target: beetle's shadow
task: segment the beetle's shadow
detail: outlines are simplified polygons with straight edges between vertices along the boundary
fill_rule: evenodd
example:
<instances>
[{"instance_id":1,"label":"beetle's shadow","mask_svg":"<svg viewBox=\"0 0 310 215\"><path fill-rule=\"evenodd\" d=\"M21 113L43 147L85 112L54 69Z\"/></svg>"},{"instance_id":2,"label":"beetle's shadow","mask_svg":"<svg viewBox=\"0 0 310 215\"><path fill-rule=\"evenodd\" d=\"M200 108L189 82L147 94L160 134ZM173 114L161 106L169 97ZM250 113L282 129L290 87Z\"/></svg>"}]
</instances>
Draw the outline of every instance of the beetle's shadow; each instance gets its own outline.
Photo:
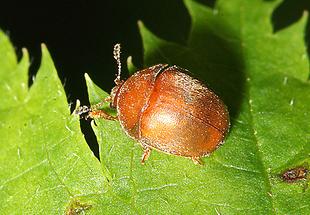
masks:
<instances>
[{"instance_id":1,"label":"beetle's shadow","mask_svg":"<svg viewBox=\"0 0 310 215\"><path fill-rule=\"evenodd\" d=\"M243 72L244 68L239 36L233 34L234 31L229 26L222 22L224 20L218 20L218 23L216 23L212 26L205 25L193 26L193 30L191 35L189 35L190 41L184 46L169 42L165 43L161 43L161 45L151 52L146 53L145 60L145 66L155 65L153 64L162 63L175 64L189 70L196 77L201 80L221 98L227 106L229 110L232 126L240 111L242 102L245 96L244 90L246 77Z\"/></svg>"}]
</instances>

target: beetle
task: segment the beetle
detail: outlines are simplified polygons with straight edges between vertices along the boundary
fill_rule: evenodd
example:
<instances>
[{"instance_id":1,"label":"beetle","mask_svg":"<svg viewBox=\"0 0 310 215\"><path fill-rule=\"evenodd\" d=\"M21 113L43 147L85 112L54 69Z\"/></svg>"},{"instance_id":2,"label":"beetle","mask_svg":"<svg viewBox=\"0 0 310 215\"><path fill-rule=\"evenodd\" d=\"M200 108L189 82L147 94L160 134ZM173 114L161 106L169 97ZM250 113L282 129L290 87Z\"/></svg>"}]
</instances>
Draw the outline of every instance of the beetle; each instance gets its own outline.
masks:
<instances>
[{"instance_id":1,"label":"beetle","mask_svg":"<svg viewBox=\"0 0 310 215\"><path fill-rule=\"evenodd\" d=\"M116 85L112 90L110 96L98 104L88 108L85 105L78 110L78 114L88 112L88 117L93 118L102 118L110 120L119 120L122 128L126 134L140 143L144 150L141 161L142 165L146 161L150 154L152 149L167 153L192 159L197 164L202 164L201 158L208 155L221 145L228 131L230 124L228 111L225 105L219 97L201 82L190 76L188 71L177 66L170 66L166 64L159 64L137 72L124 81L120 79L121 70L120 55L120 44L116 44L113 51L118 67L118 74L115 80ZM117 116L112 116L99 108L104 102L110 102L110 106L117 110Z\"/></svg>"},{"instance_id":2,"label":"beetle","mask_svg":"<svg viewBox=\"0 0 310 215\"><path fill-rule=\"evenodd\" d=\"M306 167L302 166L300 166L290 169L287 170L281 174L281 176L282 180L286 182L291 183L301 180L305 180L307 177L309 171Z\"/></svg>"}]
</instances>

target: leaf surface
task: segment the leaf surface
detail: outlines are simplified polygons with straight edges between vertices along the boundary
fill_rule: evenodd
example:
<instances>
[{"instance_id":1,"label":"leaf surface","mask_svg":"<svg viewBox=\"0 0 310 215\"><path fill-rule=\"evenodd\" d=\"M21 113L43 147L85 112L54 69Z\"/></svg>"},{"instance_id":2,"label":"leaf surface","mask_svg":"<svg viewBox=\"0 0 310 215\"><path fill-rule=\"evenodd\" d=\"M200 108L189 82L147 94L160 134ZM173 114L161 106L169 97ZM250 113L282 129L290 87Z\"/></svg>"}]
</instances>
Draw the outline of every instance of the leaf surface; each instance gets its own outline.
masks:
<instances>
[{"instance_id":1,"label":"leaf surface","mask_svg":"<svg viewBox=\"0 0 310 215\"><path fill-rule=\"evenodd\" d=\"M77 209L88 210L94 206L93 197L104 192L104 186L105 178L102 173L99 162L93 155L84 139L80 130L78 117L71 115L63 87L58 77L53 63L46 47L42 45L42 63L32 86L28 89L28 74L29 60L27 51L23 49L23 57L18 63L13 48L5 34L0 31L0 97L1 101L0 108L0 184L0 214L63 214L67 211Z\"/></svg>"}]
</instances>

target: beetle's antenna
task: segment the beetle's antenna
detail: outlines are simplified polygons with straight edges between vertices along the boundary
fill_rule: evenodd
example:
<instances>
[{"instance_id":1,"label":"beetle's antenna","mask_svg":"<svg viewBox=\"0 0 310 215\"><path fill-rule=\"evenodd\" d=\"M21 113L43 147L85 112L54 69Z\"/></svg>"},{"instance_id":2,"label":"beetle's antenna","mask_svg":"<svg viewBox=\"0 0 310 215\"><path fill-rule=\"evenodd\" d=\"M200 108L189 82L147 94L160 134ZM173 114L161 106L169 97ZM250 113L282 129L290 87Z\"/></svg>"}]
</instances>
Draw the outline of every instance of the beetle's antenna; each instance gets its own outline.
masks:
<instances>
[{"instance_id":1,"label":"beetle's antenna","mask_svg":"<svg viewBox=\"0 0 310 215\"><path fill-rule=\"evenodd\" d=\"M113 52L114 58L116 60L118 68L118 73L116 79L114 81L116 85L119 85L121 81L120 79L121 73L121 61L120 57L121 53L121 46L118 42L117 44L115 44Z\"/></svg>"}]
</instances>

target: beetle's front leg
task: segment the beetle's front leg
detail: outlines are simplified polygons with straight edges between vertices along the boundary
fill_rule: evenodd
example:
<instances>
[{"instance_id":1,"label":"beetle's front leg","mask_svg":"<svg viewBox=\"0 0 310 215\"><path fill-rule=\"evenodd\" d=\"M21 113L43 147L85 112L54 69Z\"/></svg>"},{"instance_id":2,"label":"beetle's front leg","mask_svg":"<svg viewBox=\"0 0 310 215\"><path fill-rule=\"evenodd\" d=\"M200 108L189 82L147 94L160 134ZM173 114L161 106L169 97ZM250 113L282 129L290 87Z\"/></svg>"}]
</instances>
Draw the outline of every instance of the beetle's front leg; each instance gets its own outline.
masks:
<instances>
[{"instance_id":1,"label":"beetle's front leg","mask_svg":"<svg viewBox=\"0 0 310 215\"><path fill-rule=\"evenodd\" d=\"M113 116L107 113L103 110L94 110L89 112L87 117L94 118L101 118L109 120L118 120L118 117Z\"/></svg>"},{"instance_id":2,"label":"beetle's front leg","mask_svg":"<svg viewBox=\"0 0 310 215\"><path fill-rule=\"evenodd\" d=\"M82 106L75 110L74 113L81 116L85 114L87 114L85 118L101 118L109 120L118 120L118 117L113 116L103 110L97 109L100 108L104 103L109 102L113 101L111 100L113 99L109 96L101 101L100 103L93 105L90 107L86 106Z\"/></svg>"}]
</instances>

